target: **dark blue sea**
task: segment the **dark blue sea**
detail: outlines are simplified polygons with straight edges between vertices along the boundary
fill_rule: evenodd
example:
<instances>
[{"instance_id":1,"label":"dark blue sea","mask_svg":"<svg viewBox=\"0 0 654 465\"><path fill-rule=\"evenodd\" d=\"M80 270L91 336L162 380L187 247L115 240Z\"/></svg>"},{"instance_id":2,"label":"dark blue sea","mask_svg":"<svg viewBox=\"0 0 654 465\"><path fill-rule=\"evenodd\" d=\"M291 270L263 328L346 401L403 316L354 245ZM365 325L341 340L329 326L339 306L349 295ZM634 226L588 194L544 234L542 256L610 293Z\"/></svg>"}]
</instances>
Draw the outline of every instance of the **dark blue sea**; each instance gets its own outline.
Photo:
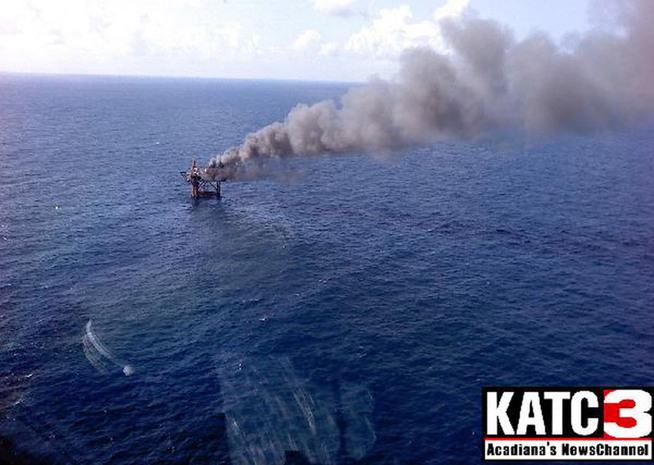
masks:
<instances>
[{"instance_id":1,"label":"dark blue sea","mask_svg":"<svg viewBox=\"0 0 654 465\"><path fill-rule=\"evenodd\" d=\"M201 163L242 140L244 135L285 116L296 103L339 97L347 85L320 83L0 75L0 436L25 463L76 464L470 464L482 462L481 387L492 385L651 385L654 380L654 122L612 133L473 143L443 143L380 159L361 154L294 159L276 179L223 184L223 199L190 200L190 189L180 175L196 156Z\"/></svg>"}]
</instances>

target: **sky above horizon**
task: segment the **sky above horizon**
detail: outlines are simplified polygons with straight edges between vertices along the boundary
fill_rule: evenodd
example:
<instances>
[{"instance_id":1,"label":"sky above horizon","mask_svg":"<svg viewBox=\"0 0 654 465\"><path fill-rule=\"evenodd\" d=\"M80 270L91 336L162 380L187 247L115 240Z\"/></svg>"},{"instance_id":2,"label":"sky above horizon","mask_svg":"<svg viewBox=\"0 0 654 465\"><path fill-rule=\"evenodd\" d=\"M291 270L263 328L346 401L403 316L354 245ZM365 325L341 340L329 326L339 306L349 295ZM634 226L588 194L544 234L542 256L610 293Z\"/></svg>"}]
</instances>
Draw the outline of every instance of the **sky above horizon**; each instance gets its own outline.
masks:
<instances>
[{"instance_id":1,"label":"sky above horizon","mask_svg":"<svg viewBox=\"0 0 654 465\"><path fill-rule=\"evenodd\" d=\"M548 32L555 40L564 42L569 35L586 31L596 18L589 6L595 0L550 0L546 1L498 0L299 0L292 2L256 0L0 0L0 72L92 74L346 81L362 81L373 75L388 77L394 75L401 50L417 46L428 46L443 52L447 51L438 23L440 19L471 15L496 20L512 29L518 40L536 31Z\"/></svg>"}]
</instances>

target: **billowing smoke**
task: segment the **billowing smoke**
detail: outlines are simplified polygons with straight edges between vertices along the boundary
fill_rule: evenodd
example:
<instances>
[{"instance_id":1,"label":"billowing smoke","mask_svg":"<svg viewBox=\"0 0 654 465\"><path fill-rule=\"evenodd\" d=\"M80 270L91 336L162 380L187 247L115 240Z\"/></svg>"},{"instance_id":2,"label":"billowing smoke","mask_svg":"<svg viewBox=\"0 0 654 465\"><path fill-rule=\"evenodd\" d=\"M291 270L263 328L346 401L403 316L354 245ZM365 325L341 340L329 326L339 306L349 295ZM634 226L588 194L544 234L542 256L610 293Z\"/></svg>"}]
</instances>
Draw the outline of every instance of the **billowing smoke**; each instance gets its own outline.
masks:
<instances>
[{"instance_id":1,"label":"billowing smoke","mask_svg":"<svg viewBox=\"0 0 654 465\"><path fill-rule=\"evenodd\" d=\"M547 35L537 33L517 42L509 30L496 22L472 17L443 21L441 25L450 53L441 54L429 49L410 49L402 55L400 72L394 81L375 79L366 85L351 89L337 102L330 100L310 105L300 104L291 111L283 122L276 122L246 136L242 145L231 148L210 161L206 174L215 179L232 179L246 176L267 160L275 158L361 151L387 153L411 146L443 140L477 140L508 133L547 134L563 131L586 132L610 129L636 120L654 109L654 0L625 0L614 3L612 31L599 27L583 35L568 39L565 47L558 46Z\"/></svg>"}]
</instances>

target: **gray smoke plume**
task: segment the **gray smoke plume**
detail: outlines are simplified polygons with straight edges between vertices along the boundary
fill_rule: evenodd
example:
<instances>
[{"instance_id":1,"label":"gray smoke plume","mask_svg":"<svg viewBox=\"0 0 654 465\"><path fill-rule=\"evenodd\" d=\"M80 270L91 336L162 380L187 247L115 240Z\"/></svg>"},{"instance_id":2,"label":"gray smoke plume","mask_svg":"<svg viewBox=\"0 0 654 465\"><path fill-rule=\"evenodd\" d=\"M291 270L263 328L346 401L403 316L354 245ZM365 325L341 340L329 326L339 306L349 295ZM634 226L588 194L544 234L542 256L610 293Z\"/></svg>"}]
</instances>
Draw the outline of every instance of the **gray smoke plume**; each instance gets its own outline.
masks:
<instances>
[{"instance_id":1,"label":"gray smoke plume","mask_svg":"<svg viewBox=\"0 0 654 465\"><path fill-rule=\"evenodd\" d=\"M608 5L614 6L612 31L599 27L583 35L570 38L565 47L558 46L545 34L537 33L517 42L511 31L496 22L472 17L441 22L441 28L451 51L446 56L429 49L410 49L402 55L399 74L394 81L375 79L364 86L352 88L337 102L331 100L309 105L301 104L292 109L284 121L274 123L246 136L242 145L228 149L208 163L207 175L214 179L233 179L247 176L248 171L260 173L256 166L272 158L362 151L387 153L415 145L444 140L480 140L501 133L549 134L563 131L586 132L610 129L634 121L654 108L654 0L622 0Z\"/></svg>"}]
</instances>

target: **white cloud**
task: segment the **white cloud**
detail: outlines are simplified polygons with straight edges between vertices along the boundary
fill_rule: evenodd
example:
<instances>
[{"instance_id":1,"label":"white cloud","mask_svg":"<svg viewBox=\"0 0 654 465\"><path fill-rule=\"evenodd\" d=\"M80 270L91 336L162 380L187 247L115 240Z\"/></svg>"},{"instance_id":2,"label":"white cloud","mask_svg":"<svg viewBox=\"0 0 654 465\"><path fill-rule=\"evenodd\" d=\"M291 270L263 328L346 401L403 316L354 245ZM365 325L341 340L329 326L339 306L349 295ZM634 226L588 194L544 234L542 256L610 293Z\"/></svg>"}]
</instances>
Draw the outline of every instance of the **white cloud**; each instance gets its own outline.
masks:
<instances>
[{"instance_id":1,"label":"white cloud","mask_svg":"<svg viewBox=\"0 0 654 465\"><path fill-rule=\"evenodd\" d=\"M261 54L265 48L259 36L246 30L244 25L235 21L214 22L196 11L204 5L204 0L171 0L162 8L153 8L145 1L116 0L111 2L95 0L63 0L56 2L45 0L32 0L28 3L0 1L0 62L4 62L7 69L34 71L74 71L87 68L91 71L103 71L124 63L132 63L134 58L150 58L164 67L179 60L193 59L220 62L227 60L243 61Z\"/></svg>"},{"instance_id":2,"label":"white cloud","mask_svg":"<svg viewBox=\"0 0 654 465\"><path fill-rule=\"evenodd\" d=\"M395 56L408 47L424 45L434 46L439 45L440 35L437 25L431 20L416 21L409 6L404 5L394 9L387 9L381 10L378 17L370 24L351 36L345 44L345 49L356 54L371 55L377 58L389 58Z\"/></svg>"},{"instance_id":3,"label":"white cloud","mask_svg":"<svg viewBox=\"0 0 654 465\"><path fill-rule=\"evenodd\" d=\"M321 40L321 36L319 32L315 30L305 30L295 40L293 45L293 49L297 51L302 51L308 49L312 45L319 43Z\"/></svg>"},{"instance_id":4,"label":"white cloud","mask_svg":"<svg viewBox=\"0 0 654 465\"><path fill-rule=\"evenodd\" d=\"M410 7L406 5L391 9L382 9L370 25L364 27L350 37L345 44L346 51L361 55L367 55L377 59L391 59L396 57L404 50L411 47L426 46L439 50L443 49L444 45L438 21L443 19L462 15L467 9L469 0L449 0L446 4L434 11L432 18L421 20L415 18Z\"/></svg>"},{"instance_id":5,"label":"white cloud","mask_svg":"<svg viewBox=\"0 0 654 465\"><path fill-rule=\"evenodd\" d=\"M313 57L316 54L321 57L334 57L339 53L340 45L334 41L325 42L319 32L315 30L306 30L297 36L292 46L292 51L303 53L306 55L311 53Z\"/></svg>"},{"instance_id":6,"label":"white cloud","mask_svg":"<svg viewBox=\"0 0 654 465\"><path fill-rule=\"evenodd\" d=\"M434 21L439 21L446 18L457 17L462 15L469 7L470 0L449 0L446 4L441 7L436 9L433 14Z\"/></svg>"},{"instance_id":7,"label":"white cloud","mask_svg":"<svg viewBox=\"0 0 654 465\"><path fill-rule=\"evenodd\" d=\"M357 0L310 0L316 10L319 11L337 15L346 16L352 13L351 7Z\"/></svg>"},{"instance_id":8,"label":"white cloud","mask_svg":"<svg viewBox=\"0 0 654 465\"><path fill-rule=\"evenodd\" d=\"M338 43L334 42L327 42L322 44L320 48L319 55L325 57L329 57L336 56L339 52L340 47Z\"/></svg>"}]
</instances>

